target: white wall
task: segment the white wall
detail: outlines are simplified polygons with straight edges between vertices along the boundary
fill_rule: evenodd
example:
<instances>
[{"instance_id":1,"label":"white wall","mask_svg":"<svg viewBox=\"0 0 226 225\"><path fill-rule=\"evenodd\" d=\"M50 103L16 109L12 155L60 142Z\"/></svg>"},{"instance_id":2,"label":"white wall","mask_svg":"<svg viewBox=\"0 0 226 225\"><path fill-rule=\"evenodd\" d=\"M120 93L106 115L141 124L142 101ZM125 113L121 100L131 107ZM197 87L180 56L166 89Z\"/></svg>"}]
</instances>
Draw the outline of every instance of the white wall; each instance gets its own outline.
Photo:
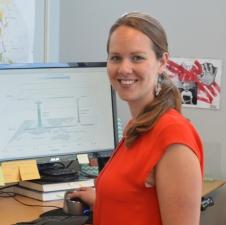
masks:
<instances>
[{"instance_id":1,"label":"white wall","mask_svg":"<svg viewBox=\"0 0 226 225\"><path fill-rule=\"evenodd\" d=\"M44 0L35 0L35 27L33 52L33 59L35 63L44 62L44 50L45 52L44 43L44 34L45 16L45 4Z\"/></svg>"},{"instance_id":2,"label":"white wall","mask_svg":"<svg viewBox=\"0 0 226 225\"><path fill-rule=\"evenodd\" d=\"M85 0L81 1L67 0L60 0L59 60L64 62L69 61L106 61L107 56L106 51L106 44L109 28L118 17L124 13L130 11L142 11L150 14L158 19L163 25L168 35L169 47L171 57L223 59L221 91L221 101L219 110L184 108L183 111L184 115L189 118L199 132L204 143L206 153L206 168L212 171L214 177L226 180L226 97L226 87L225 72L226 50L226 0L194 0L186 1L170 0L172 1L164 0L155 1L147 0L138 1L132 0L117 0L113 1L105 0L99 0L93 1ZM226 224L226 185L211 194L215 203L214 206L201 213L201 225L222 225ZM118 112L124 126L130 118L128 107L122 101L118 99ZM54 50L53 45L50 51Z\"/></svg>"}]
</instances>

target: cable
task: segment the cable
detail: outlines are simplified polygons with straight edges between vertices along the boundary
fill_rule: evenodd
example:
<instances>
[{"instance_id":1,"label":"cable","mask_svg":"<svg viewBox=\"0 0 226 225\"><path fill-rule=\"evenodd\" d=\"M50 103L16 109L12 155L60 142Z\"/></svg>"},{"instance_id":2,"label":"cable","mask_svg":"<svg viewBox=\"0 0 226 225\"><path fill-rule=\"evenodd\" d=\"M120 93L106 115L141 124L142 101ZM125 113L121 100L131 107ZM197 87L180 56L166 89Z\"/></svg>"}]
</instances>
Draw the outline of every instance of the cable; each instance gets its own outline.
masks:
<instances>
[{"instance_id":1,"label":"cable","mask_svg":"<svg viewBox=\"0 0 226 225\"><path fill-rule=\"evenodd\" d=\"M16 186L18 184L13 184L15 185L4 186L6 187L0 188L0 191L4 189Z\"/></svg>"},{"instance_id":2,"label":"cable","mask_svg":"<svg viewBox=\"0 0 226 225\"><path fill-rule=\"evenodd\" d=\"M0 191L0 198L7 198L14 197L17 195L13 192L6 192ZM6 196L1 196L2 194L4 195L8 195ZM11 194L12 194L12 195L11 196Z\"/></svg>"},{"instance_id":3,"label":"cable","mask_svg":"<svg viewBox=\"0 0 226 225\"><path fill-rule=\"evenodd\" d=\"M60 164L60 165L64 167L62 168L68 168L66 167L65 166L63 163L59 162L55 162L54 165L56 164Z\"/></svg>"},{"instance_id":4,"label":"cable","mask_svg":"<svg viewBox=\"0 0 226 225\"><path fill-rule=\"evenodd\" d=\"M86 175L91 178L95 178L98 176L96 175L90 174L82 170L80 170L76 168L71 168L72 169L77 170L77 171L82 173ZM56 162L56 164L60 164L66 168L69 168L69 166L75 161L70 161L70 162L66 167L63 163L59 162Z\"/></svg>"},{"instance_id":5,"label":"cable","mask_svg":"<svg viewBox=\"0 0 226 225\"><path fill-rule=\"evenodd\" d=\"M4 194L9 196L0 196L0 197L4 198L8 198L11 197L18 202L26 206L37 207L49 207L53 208L62 209L62 208L57 206L53 206L49 205L51 206L36 205L27 204L22 202L16 198L14 198L18 195L13 192L6 192L0 191L0 194ZM14 184L13 186L15 186Z\"/></svg>"},{"instance_id":6,"label":"cable","mask_svg":"<svg viewBox=\"0 0 226 225\"><path fill-rule=\"evenodd\" d=\"M65 167L67 168L74 162L72 161Z\"/></svg>"},{"instance_id":7,"label":"cable","mask_svg":"<svg viewBox=\"0 0 226 225\"><path fill-rule=\"evenodd\" d=\"M55 206L51 206L50 204L50 206L36 205L27 204L20 201L14 197L13 197L16 201L26 206L39 207L49 207L53 208L62 209L61 207Z\"/></svg>"}]
</instances>

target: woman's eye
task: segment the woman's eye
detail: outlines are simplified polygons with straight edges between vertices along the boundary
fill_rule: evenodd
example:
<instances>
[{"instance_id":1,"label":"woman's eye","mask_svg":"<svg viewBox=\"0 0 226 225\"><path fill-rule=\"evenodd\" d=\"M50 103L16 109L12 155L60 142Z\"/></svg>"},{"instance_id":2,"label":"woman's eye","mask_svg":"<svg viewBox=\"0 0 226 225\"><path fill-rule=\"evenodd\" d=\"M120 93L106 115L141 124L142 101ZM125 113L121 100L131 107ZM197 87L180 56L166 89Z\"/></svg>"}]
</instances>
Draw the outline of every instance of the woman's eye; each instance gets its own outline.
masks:
<instances>
[{"instance_id":1,"label":"woman's eye","mask_svg":"<svg viewBox=\"0 0 226 225\"><path fill-rule=\"evenodd\" d=\"M142 58L144 57L139 56L135 56L134 58L133 56L133 60L139 61L144 59Z\"/></svg>"},{"instance_id":2,"label":"woman's eye","mask_svg":"<svg viewBox=\"0 0 226 225\"><path fill-rule=\"evenodd\" d=\"M120 60L120 57L116 56L113 56L109 58L113 61L117 61Z\"/></svg>"}]
</instances>

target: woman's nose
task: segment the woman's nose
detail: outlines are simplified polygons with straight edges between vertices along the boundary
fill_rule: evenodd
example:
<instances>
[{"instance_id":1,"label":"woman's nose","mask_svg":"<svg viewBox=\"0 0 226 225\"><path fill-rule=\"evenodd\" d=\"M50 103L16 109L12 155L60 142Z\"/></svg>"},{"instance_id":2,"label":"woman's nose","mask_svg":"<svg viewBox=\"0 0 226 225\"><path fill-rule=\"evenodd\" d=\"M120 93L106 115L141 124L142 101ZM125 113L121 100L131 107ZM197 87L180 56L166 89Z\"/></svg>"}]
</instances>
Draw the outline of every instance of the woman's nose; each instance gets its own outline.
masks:
<instances>
[{"instance_id":1,"label":"woman's nose","mask_svg":"<svg viewBox=\"0 0 226 225\"><path fill-rule=\"evenodd\" d=\"M131 62L130 62L127 60L123 60L120 64L119 66L118 73L124 75L128 75L132 73L132 67Z\"/></svg>"}]
</instances>

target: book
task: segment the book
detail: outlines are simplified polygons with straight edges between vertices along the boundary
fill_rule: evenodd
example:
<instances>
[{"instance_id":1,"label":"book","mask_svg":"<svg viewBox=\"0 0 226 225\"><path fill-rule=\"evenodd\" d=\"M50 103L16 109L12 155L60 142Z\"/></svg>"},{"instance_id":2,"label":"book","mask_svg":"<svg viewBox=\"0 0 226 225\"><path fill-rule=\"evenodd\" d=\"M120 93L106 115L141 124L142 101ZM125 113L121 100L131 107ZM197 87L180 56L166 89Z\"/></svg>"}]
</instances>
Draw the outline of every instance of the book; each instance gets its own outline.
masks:
<instances>
[{"instance_id":1,"label":"book","mask_svg":"<svg viewBox=\"0 0 226 225\"><path fill-rule=\"evenodd\" d=\"M46 201L53 201L60 200L64 199L64 194L67 190L52 191L48 192L43 192L27 188L18 186L15 186L14 189L14 193L21 195L38 200L45 202Z\"/></svg>"},{"instance_id":2,"label":"book","mask_svg":"<svg viewBox=\"0 0 226 225\"><path fill-rule=\"evenodd\" d=\"M62 182L54 183L44 182L40 180L33 180L21 181L18 183L20 187L23 187L39 191L44 192L56 191L73 189L76 188L84 186L89 187L93 187L94 185L94 179L90 179L84 178L85 179L80 178L79 180L73 181Z\"/></svg>"}]
</instances>

